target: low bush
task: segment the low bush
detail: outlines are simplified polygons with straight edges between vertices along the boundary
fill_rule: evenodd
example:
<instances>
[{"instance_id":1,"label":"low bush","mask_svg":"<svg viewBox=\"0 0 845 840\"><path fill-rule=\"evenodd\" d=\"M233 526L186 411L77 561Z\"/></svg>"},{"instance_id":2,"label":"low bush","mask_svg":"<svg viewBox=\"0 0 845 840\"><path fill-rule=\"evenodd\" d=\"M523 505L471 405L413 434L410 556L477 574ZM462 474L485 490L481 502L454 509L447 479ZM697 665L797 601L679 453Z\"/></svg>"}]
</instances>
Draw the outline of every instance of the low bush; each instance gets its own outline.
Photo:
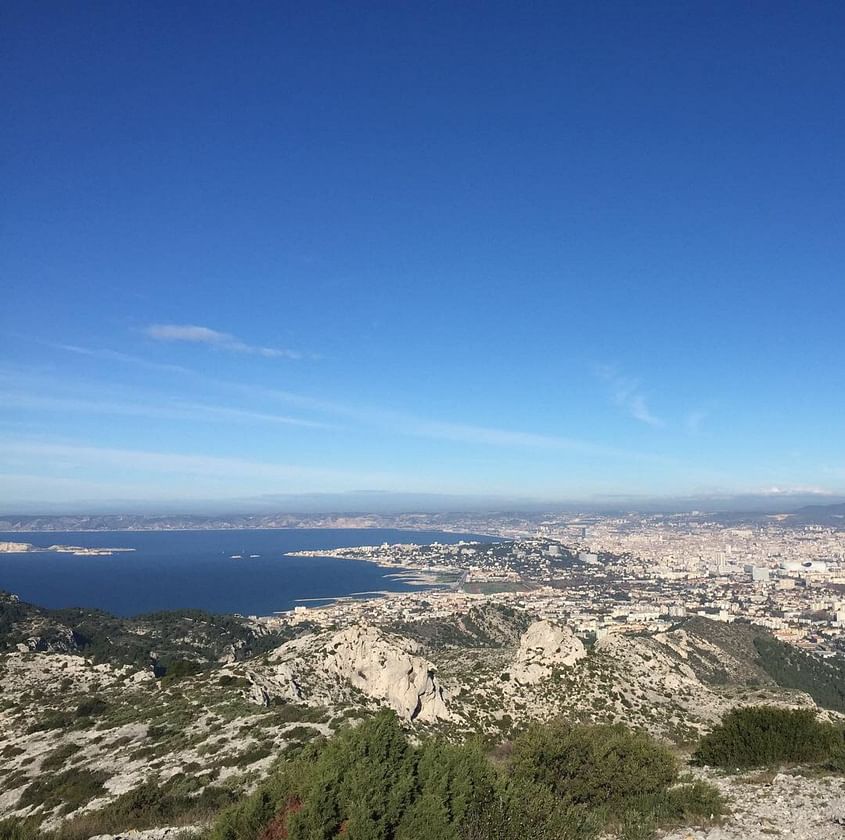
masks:
<instances>
[{"instance_id":1,"label":"low bush","mask_svg":"<svg viewBox=\"0 0 845 840\"><path fill-rule=\"evenodd\" d=\"M425 738L417 745L410 744L393 713L380 713L356 727L342 729L330 739L311 743L290 759L279 762L275 774L252 795L224 813L213 828L210 840L254 840L258 837L304 840L342 836L347 840L589 840L611 827L631 838L649 836L655 826L694 820L702 821L722 812L722 801L715 789L703 783L677 785L677 766L672 754L647 736L618 727L592 727L563 724L534 728L520 738L501 768L494 765L478 741L455 745Z\"/></svg>"},{"instance_id":2,"label":"low bush","mask_svg":"<svg viewBox=\"0 0 845 840\"><path fill-rule=\"evenodd\" d=\"M159 663L159 673L163 672L161 676L160 684L165 687L175 684L181 680L198 674L205 669L203 664L194 661L182 659L172 660L173 661Z\"/></svg>"},{"instance_id":3,"label":"low bush","mask_svg":"<svg viewBox=\"0 0 845 840\"><path fill-rule=\"evenodd\" d=\"M76 721L76 717L72 714L68 712L50 711L42 718L30 725L27 731L31 734L36 732L70 728Z\"/></svg>"},{"instance_id":4,"label":"low bush","mask_svg":"<svg viewBox=\"0 0 845 840\"><path fill-rule=\"evenodd\" d=\"M61 768L68 759L80 751L81 747L76 744L69 743L58 747L50 753L41 761L40 772L55 770Z\"/></svg>"},{"instance_id":5,"label":"low bush","mask_svg":"<svg viewBox=\"0 0 845 840\"><path fill-rule=\"evenodd\" d=\"M223 808L232 804L235 796L231 790L215 786L207 786L199 792L201 785L195 777L174 776L162 785L151 780L123 794L103 808L96 811L85 813L63 823L54 835L44 835L52 840L83 840L99 834L124 832L133 829L141 830L166 825L186 825L209 820Z\"/></svg>"},{"instance_id":6,"label":"low bush","mask_svg":"<svg viewBox=\"0 0 845 840\"><path fill-rule=\"evenodd\" d=\"M845 774L845 739L844 741L836 746L829 757L824 761L824 768L833 772Z\"/></svg>"},{"instance_id":7,"label":"low bush","mask_svg":"<svg viewBox=\"0 0 845 840\"><path fill-rule=\"evenodd\" d=\"M575 726L562 722L533 727L514 742L511 771L514 776L544 785L566 802L597 807L605 806L617 810L638 797L649 796L666 790L678 776L677 762L672 753L646 734L633 732L620 725Z\"/></svg>"},{"instance_id":8,"label":"low bush","mask_svg":"<svg viewBox=\"0 0 845 840\"><path fill-rule=\"evenodd\" d=\"M37 828L31 820L22 820L14 818L8 818L0 821L0 840L37 840L38 836L38 832Z\"/></svg>"},{"instance_id":9,"label":"low bush","mask_svg":"<svg viewBox=\"0 0 845 840\"><path fill-rule=\"evenodd\" d=\"M314 707L289 703L279 700L275 700L271 705L271 713L274 720L278 723L310 722L317 723L323 722L326 718L326 709L319 707Z\"/></svg>"},{"instance_id":10,"label":"low bush","mask_svg":"<svg viewBox=\"0 0 845 840\"><path fill-rule=\"evenodd\" d=\"M693 757L695 763L724 768L744 768L791 763L817 763L832 760L842 749L842 733L833 725L819 721L814 711L806 709L786 709L769 706L750 706L733 710L727 714L719 725L701 739Z\"/></svg>"},{"instance_id":11,"label":"low bush","mask_svg":"<svg viewBox=\"0 0 845 840\"><path fill-rule=\"evenodd\" d=\"M75 714L77 718L91 717L99 715L105 712L108 707L107 703L101 698L97 697L91 697L83 701L77 706Z\"/></svg>"},{"instance_id":12,"label":"low bush","mask_svg":"<svg viewBox=\"0 0 845 840\"><path fill-rule=\"evenodd\" d=\"M48 775L35 779L23 792L18 803L19 807L34 806L43 806L45 810L51 810L61 805L61 813L70 813L102 793L107 774L84 769L75 768L56 775Z\"/></svg>"}]
</instances>

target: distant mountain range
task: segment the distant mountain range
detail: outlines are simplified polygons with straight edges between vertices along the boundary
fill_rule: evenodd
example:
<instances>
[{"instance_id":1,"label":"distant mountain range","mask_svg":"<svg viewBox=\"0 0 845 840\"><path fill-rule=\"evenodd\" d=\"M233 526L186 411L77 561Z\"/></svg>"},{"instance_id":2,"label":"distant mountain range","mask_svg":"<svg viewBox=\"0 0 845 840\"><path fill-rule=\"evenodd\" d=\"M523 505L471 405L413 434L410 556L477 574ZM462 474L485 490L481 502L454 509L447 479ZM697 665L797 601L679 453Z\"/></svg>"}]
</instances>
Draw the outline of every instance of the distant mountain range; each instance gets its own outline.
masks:
<instances>
[{"instance_id":1,"label":"distant mountain range","mask_svg":"<svg viewBox=\"0 0 845 840\"><path fill-rule=\"evenodd\" d=\"M375 491L356 491L340 493L274 494L226 499L109 500L80 500L72 504L39 500L0 500L0 518L88 516L133 517L172 517L178 515L197 519L278 516L304 517L321 515L398 516L424 513L428 515L489 514L508 512L527 516L551 513L590 513L612 515L635 511L645 514L701 512L750 515L796 513L807 508L845 502L845 497L802 491L777 491L739 494L705 493L683 496L655 496L618 494L576 498L524 497L497 495L435 493L402 493Z\"/></svg>"},{"instance_id":2,"label":"distant mountain range","mask_svg":"<svg viewBox=\"0 0 845 840\"><path fill-rule=\"evenodd\" d=\"M831 526L845 526L845 502L826 505L812 505L801 508L788 516L788 521L793 524L815 524Z\"/></svg>"},{"instance_id":3,"label":"distant mountain range","mask_svg":"<svg viewBox=\"0 0 845 840\"><path fill-rule=\"evenodd\" d=\"M665 513L674 519L717 522L725 526L771 522L775 516L782 525L798 527L812 525L845 528L845 501L824 505L808 505L790 511L779 506L763 510L739 507L732 509L703 507L679 513L670 509L659 511L645 506L613 509L548 507L538 511L491 509L487 511L442 512L335 512L198 514L194 513L166 514L125 513L121 514L46 514L0 515L0 532L37 532L149 530L205 530L303 528L395 528L411 530L440 530L485 533L484 526L512 526L529 527L542 521L544 517L566 513L605 515L625 515L636 510L646 516Z\"/></svg>"}]
</instances>

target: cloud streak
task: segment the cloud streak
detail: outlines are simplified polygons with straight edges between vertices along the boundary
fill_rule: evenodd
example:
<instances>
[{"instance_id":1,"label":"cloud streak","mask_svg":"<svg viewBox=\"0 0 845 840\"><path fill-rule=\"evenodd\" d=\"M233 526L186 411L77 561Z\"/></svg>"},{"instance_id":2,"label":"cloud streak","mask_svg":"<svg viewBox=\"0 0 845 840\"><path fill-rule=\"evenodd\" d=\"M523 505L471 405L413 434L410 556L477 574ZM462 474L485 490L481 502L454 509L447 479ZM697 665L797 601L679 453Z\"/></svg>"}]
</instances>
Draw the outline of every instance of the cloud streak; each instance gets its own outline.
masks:
<instances>
[{"instance_id":1,"label":"cloud streak","mask_svg":"<svg viewBox=\"0 0 845 840\"><path fill-rule=\"evenodd\" d=\"M620 375L613 366L601 365L596 368L598 377L609 385L612 401L633 419L650 426L660 429L666 425L665 421L653 413L648 405L646 397L642 392L638 380Z\"/></svg>"},{"instance_id":2,"label":"cloud streak","mask_svg":"<svg viewBox=\"0 0 845 840\"><path fill-rule=\"evenodd\" d=\"M0 393L0 399L7 408L15 409L114 415L135 416L158 419L170 419L194 422L201 420L215 422L224 421L258 423L320 429L337 429L335 424L271 413L205 403L177 400L168 400L156 394L145 402L119 401L105 401L98 398L47 396L8 391Z\"/></svg>"},{"instance_id":3,"label":"cloud streak","mask_svg":"<svg viewBox=\"0 0 845 840\"><path fill-rule=\"evenodd\" d=\"M153 324L146 327L143 331L148 337L161 342L177 342L204 345L232 352L255 355L268 358L302 359L302 353L286 349L249 344L228 333L212 329L205 326L186 324Z\"/></svg>"},{"instance_id":4,"label":"cloud streak","mask_svg":"<svg viewBox=\"0 0 845 840\"><path fill-rule=\"evenodd\" d=\"M0 442L0 458L13 464L24 456L33 457L62 471L105 467L147 474L171 474L176 476L225 480L236 478L251 480L261 479L276 483L306 480L333 481L350 488L356 488L362 484L396 484L397 476L387 473L351 473L346 471L239 458L95 446L74 442L43 441L24 438Z\"/></svg>"},{"instance_id":5,"label":"cloud streak","mask_svg":"<svg viewBox=\"0 0 845 840\"><path fill-rule=\"evenodd\" d=\"M674 464L675 460L655 453L634 451L568 436L433 419L384 408L349 404L266 386L240 383L219 379L189 368L167 365L167 372L190 377L195 383L240 397L251 402L282 403L302 411L344 420L389 433L409 437L503 448L566 452L594 458L621 459L667 465ZM216 416L283 423L291 425L320 426L322 421L293 418L270 411L200 404L176 403L171 398L151 396L145 403L157 403L150 411L185 413L190 409ZM100 357L143 367L158 366L144 359L110 350L73 347L72 351L80 355ZM112 403L101 404L96 397L90 402L80 401L72 409L81 412L87 404L90 411L141 412L136 400L126 400L129 406ZM33 385L31 378L16 384L19 393ZM52 345L58 348L72 350L68 345ZM634 405L635 409L644 409L650 418L647 407ZM326 422L321 424L330 429L334 425Z\"/></svg>"}]
</instances>

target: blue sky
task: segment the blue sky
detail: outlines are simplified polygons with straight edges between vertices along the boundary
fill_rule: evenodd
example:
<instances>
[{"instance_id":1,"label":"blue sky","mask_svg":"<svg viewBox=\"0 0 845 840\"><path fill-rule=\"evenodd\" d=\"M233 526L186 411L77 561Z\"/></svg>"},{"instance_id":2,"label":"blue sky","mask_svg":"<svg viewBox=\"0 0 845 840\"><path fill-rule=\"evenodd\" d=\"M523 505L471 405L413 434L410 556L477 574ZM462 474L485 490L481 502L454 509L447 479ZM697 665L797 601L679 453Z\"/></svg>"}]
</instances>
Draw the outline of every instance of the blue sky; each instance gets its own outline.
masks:
<instances>
[{"instance_id":1,"label":"blue sky","mask_svg":"<svg viewBox=\"0 0 845 840\"><path fill-rule=\"evenodd\" d=\"M3 9L0 243L0 501L5 508L51 502L73 507L99 500L194 500L370 490L571 500L623 495L812 491L845 493L845 369L841 337L845 313L845 7L838 3L256 3L12 4Z\"/></svg>"}]
</instances>

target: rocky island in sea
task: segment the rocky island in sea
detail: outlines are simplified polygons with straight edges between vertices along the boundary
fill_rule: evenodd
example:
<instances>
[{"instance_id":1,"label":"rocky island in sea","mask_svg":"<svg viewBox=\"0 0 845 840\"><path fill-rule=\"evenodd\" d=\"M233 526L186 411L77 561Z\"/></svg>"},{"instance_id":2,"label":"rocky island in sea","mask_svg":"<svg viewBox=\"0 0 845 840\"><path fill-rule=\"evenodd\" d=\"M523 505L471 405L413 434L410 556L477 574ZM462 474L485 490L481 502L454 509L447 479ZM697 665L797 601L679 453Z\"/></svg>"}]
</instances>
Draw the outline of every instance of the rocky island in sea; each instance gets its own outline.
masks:
<instances>
[{"instance_id":1,"label":"rocky island in sea","mask_svg":"<svg viewBox=\"0 0 845 840\"><path fill-rule=\"evenodd\" d=\"M0 553L27 553L50 552L69 554L77 556L109 556L119 553L134 552L135 548L107 547L90 547L71 545L64 545L56 544L43 547L24 542L0 541Z\"/></svg>"}]
</instances>

